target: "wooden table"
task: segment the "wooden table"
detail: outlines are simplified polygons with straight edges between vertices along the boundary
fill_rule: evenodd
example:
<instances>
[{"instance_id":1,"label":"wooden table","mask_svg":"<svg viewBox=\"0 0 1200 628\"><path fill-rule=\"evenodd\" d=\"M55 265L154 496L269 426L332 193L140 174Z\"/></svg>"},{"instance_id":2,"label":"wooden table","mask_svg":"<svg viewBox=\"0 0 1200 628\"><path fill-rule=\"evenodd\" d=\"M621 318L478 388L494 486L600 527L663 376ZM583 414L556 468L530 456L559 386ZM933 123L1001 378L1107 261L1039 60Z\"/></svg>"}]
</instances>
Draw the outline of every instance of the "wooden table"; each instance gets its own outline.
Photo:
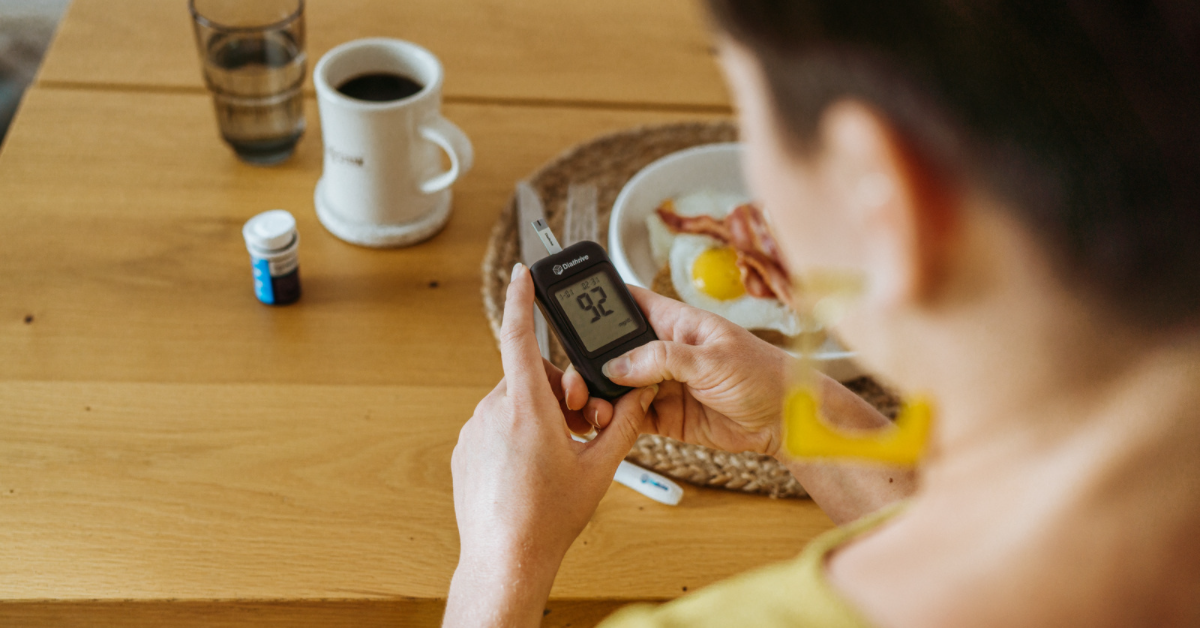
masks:
<instances>
[{"instance_id":1,"label":"wooden table","mask_svg":"<svg viewBox=\"0 0 1200 628\"><path fill-rule=\"evenodd\" d=\"M293 159L275 169L244 166L219 140L182 3L157 0L76 0L0 154L0 626L436 625L458 552L448 462L459 428L501 374L499 357L481 309L479 267L490 227L517 180L566 147L603 132L641 124L730 114L697 7L683 1L439 0L309 0L310 60L340 41L367 35L400 36L425 44L446 61L446 114L466 131L477 147L476 169L455 187L454 216L445 231L426 244L390 252L353 247L330 236L316 221L311 199L322 161L316 101L308 99L309 130ZM568 555L552 593L546 625L589 625L631 600L663 600L761 564L791 556L831 523L814 505L689 487L679 508L663 507L615 484ZM292 308L269 308L256 303L239 227L250 215L275 207L290 209L299 221L304 298Z\"/></svg>"}]
</instances>

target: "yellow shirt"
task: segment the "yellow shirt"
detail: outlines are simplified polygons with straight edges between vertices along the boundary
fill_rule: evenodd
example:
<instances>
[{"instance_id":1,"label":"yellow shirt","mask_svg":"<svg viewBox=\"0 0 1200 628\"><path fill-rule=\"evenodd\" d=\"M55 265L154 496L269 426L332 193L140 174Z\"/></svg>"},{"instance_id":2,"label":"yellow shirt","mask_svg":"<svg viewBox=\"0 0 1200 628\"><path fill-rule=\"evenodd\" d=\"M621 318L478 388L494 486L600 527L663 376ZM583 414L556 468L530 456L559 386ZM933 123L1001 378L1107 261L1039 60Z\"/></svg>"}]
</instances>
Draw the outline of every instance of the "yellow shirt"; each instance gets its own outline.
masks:
<instances>
[{"instance_id":1,"label":"yellow shirt","mask_svg":"<svg viewBox=\"0 0 1200 628\"><path fill-rule=\"evenodd\" d=\"M796 559L756 570L713 585L672 602L657 606L644 604L625 607L604 621L599 628L654 628L716 626L870 628L870 624L834 590L824 575L825 558L838 546L879 526L901 509L902 504L896 504L841 528L832 530L814 539Z\"/></svg>"}]
</instances>

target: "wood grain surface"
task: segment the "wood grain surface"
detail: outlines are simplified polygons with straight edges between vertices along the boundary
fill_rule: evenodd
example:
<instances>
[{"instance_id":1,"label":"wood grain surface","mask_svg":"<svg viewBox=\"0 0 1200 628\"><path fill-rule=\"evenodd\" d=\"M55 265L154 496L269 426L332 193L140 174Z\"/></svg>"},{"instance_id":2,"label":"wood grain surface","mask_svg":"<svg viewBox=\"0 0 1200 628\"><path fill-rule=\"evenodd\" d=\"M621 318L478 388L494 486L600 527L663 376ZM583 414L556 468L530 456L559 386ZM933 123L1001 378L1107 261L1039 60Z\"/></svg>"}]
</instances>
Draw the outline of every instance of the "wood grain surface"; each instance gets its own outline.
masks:
<instances>
[{"instance_id":1,"label":"wood grain surface","mask_svg":"<svg viewBox=\"0 0 1200 628\"><path fill-rule=\"evenodd\" d=\"M392 628L410 626L438 626L444 610L444 600L410 599L261 601L229 600L194 601L78 601L45 603L37 602L0 602L0 623L5 626L71 628L236 628L247 627ZM577 628L591 626L623 606L625 602L613 600L552 600L547 603L542 622L543 628Z\"/></svg>"},{"instance_id":2,"label":"wood grain surface","mask_svg":"<svg viewBox=\"0 0 1200 628\"><path fill-rule=\"evenodd\" d=\"M445 94L449 100L528 100L691 107L726 110L730 101L712 58L710 38L698 0L417 0L306 0L309 72L324 52L344 41L371 36L397 37L421 44L440 57L446 69ZM202 89L200 65L185 0L75 0L40 75L41 82L112 86L139 86Z\"/></svg>"},{"instance_id":3,"label":"wood grain surface","mask_svg":"<svg viewBox=\"0 0 1200 628\"><path fill-rule=\"evenodd\" d=\"M33 89L0 156L0 278L0 379L405 385L493 385L501 375L498 353L482 312L479 269L489 231L517 180L567 147L600 133L643 123L680 119L681 114L530 107L447 105L446 115L463 127L476 145L477 167L455 186L454 212L448 227L430 242L406 249L376 250L349 245L331 236L317 221L311 197L322 166L316 101L308 99L309 129L293 159L278 168L243 165L220 140L207 95ZM269 308L256 302L240 226L252 215L273 208L289 209L298 219L303 300L297 307Z\"/></svg>"},{"instance_id":4,"label":"wood grain surface","mask_svg":"<svg viewBox=\"0 0 1200 628\"><path fill-rule=\"evenodd\" d=\"M309 130L294 159L275 169L245 166L219 141L207 94L43 87L31 90L0 155L0 485L0 626L434 625L458 554L448 461L459 427L501 375L498 353L481 311L479 266L489 230L517 179L574 143L616 128L708 115L556 106L448 105L445 114L463 127L477 147L477 166L455 189L454 216L445 231L421 246L383 252L348 245L328 235L315 219L310 195L320 172L319 121L309 99ZM688 487L680 508L663 507L615 485L568 556L553 592L545 625L591 625L625 602L668 599L747 569L791 556L831 523L814 505ZM255 302L240 227L245 218L275 206L291 210L299 221L304 298L295 306L274 309Z\"/></svg>"},{"instance_id":5,"label":"wood grain surface","mask_svg":"<svg viewBox=\"0 0 1200 628\"><path fill-rule=\"evenodd\" d=\"M0 425L0 598L8 601L169 600L442 600L458 554L448 461L460 426L487 388L466 386L318 386L314 385L8 382L0 384L5 419ZM828 527L828 519L809 501L777 500L688 486L680 507L662 506L615 484L569 553L551 594L558 600L610 600L667 599L754 566L795 555L807 539Z\"/></svg>"}]
</instances>

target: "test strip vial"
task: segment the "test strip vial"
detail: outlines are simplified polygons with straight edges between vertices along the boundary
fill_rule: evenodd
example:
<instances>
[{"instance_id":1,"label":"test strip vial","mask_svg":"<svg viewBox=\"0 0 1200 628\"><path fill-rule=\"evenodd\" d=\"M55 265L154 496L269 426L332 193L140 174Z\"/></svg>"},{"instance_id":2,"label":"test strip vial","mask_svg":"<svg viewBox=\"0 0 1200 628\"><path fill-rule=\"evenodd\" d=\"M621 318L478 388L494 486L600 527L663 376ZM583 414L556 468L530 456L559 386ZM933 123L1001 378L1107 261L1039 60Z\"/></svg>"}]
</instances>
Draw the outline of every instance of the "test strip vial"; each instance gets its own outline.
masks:
<instances>
[{"instance_id":1,"label":"test strip vial","mask_svg":"<svg viewBox=\"0 0 1200 628\"><path fill-rule=\"evenodd\" d=\"M244 239L251 258L255 294L259 301L268 305L287 305L297 301L301 294L299 274L298 251L299 238L294 217L287 210L277 209L258 214L245 223L243 230Z\"/></svg>"}]
</instances>

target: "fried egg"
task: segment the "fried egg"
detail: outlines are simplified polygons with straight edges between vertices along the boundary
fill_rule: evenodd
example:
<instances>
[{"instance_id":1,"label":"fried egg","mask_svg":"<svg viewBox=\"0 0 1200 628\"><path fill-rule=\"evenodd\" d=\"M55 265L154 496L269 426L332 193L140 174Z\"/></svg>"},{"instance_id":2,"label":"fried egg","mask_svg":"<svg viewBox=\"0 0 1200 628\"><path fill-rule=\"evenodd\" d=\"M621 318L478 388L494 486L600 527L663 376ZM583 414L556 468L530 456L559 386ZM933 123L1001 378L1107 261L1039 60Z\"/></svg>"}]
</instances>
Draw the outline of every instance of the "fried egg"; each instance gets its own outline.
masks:
<instances>
[{"instance_id":1,"label":"fried egg","mask_svg":"<svg viewBox=\"0 0 1200 628\"><path fill-rule=\"evenodd\" d=\"M747 329L767 329L777 331L787 336L797 336L801 331L800 319L789 307L777 299L754 297L746 294L740 271L736 265L737 254L732 248L717 240L703 235L679 234L674 236L668 254L672 285L683 301L691 305L719 315Z\"/></svg>"}]
</instances>

